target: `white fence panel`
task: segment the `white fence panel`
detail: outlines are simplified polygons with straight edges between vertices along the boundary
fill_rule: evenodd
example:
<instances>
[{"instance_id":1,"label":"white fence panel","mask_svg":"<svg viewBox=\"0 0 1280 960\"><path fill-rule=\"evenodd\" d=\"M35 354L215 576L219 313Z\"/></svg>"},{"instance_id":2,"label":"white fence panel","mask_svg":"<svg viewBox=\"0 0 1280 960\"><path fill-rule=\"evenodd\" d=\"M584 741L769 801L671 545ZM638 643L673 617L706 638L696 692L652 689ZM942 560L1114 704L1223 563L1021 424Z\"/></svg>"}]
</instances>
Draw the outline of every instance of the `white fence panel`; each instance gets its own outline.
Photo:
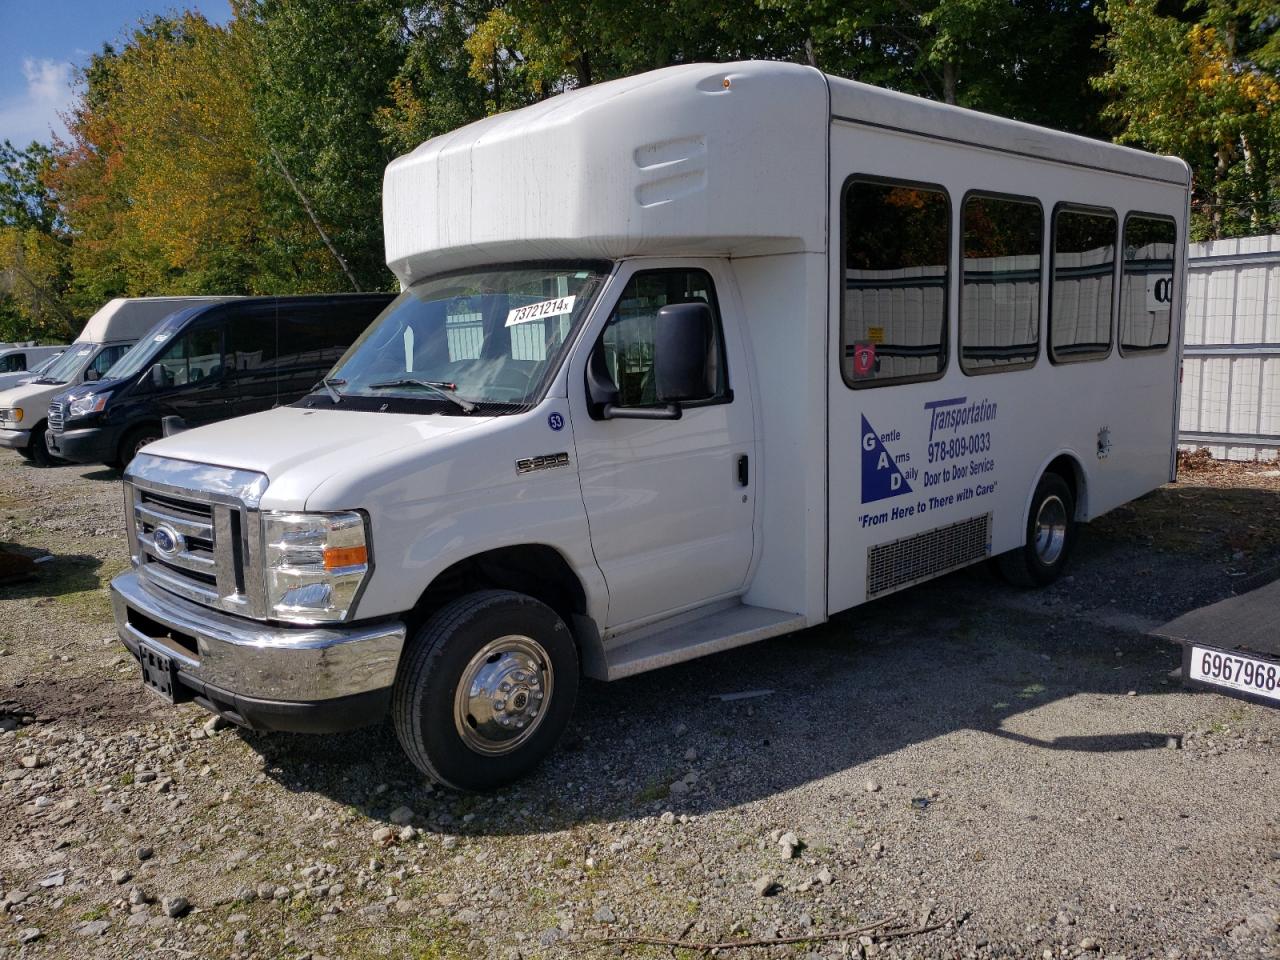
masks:
<instances>
[{"instance_id":1,"label":"white fence panel","mask_svg":"<svg viewBox=\"0 0 1280 960\"><path fill-rule=\"evenodd\" d=\"M1185 450L1207 446L1215 457L1240 460L1275 459L1280 455L1280 235L1192 244L1189 251L1182 393L1178 441Z\"/></svg>"}]
</instances>

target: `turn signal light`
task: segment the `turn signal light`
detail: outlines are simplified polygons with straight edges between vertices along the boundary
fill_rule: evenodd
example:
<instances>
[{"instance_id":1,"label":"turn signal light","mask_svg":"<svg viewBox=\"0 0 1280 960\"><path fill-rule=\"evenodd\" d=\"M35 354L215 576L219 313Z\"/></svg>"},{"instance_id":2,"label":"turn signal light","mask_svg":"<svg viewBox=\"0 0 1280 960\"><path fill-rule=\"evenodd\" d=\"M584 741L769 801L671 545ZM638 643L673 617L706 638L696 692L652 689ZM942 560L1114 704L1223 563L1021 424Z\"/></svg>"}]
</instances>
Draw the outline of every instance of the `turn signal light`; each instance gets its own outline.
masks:
<instances>
[{"instance_id":1,"label":"turn signal light","mask_svg":"<svg viewBox=\"0 0 1280 960\"><path fill-rule=\"evenodd\" d=\"M335 547L326 547L323 552L324 569L331 570L368 563L368 550L366 545L356 545L358 546Z\"/></svg>"}]
</instances>

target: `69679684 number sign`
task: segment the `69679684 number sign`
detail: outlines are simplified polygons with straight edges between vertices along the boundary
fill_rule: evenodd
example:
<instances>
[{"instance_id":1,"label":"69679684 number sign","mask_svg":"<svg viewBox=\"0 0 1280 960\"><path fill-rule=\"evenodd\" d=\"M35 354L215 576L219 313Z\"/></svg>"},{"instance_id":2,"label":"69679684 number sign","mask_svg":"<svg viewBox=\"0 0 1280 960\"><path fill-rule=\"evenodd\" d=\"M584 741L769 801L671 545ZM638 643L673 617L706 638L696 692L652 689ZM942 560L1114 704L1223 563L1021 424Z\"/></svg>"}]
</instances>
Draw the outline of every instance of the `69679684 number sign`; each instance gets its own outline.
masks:
<instances>
[{"instance_id":1,"label":"69679684 number sign","mask_svg":"<svg viewBox=\"0 0 1280 960\"><path fill-rule=\"evenodd\" d=\"M1227 687L1280 703L1280 664L1194 645L1190 650L1189 679L1213 686Z\"/></svg>"}]
</instances>

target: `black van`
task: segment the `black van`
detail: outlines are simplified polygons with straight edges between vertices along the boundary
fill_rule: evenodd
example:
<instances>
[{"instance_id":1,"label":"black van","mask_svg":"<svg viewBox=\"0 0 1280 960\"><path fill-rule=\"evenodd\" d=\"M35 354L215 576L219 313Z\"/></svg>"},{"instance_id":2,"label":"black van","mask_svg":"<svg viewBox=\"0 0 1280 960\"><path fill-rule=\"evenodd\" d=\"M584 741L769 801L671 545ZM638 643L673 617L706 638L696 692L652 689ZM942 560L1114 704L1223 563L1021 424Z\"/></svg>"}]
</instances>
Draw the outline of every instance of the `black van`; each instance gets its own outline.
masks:
<instances>
[{"instance_id":1,"label":"black van","mask_svg":"<svg viewBox=\"0 0 1280 960\"><path fill-rule=\"evenodd\" d=\"M140 448L162 436L162 419L177 416L185 427L194 427L291 403L309 392L395 295L379 294L246 298L198 306L171 315L156 326L98 380L60 393L50 402L46 438L51 455L68 461L124 466Z\"/></svg>"}]
</instances>

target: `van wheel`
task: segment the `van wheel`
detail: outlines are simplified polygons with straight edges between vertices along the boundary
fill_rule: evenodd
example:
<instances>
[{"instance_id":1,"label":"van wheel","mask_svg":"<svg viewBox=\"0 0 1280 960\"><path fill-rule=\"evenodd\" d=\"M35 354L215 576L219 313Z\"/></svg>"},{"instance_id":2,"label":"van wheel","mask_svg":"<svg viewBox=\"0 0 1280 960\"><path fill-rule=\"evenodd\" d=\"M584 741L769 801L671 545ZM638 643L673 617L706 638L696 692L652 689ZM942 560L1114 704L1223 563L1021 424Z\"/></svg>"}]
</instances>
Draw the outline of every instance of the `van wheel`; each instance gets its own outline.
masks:
<instances>
[{"instance_id":1,"label":"van wheel","mask_svg":"<svg viewBox=\"0 0 1280 960\"><path fill-rule=\"evenodd\" d=\"M486 590L461 597L440 609L417 631L406 648L393 692L392 715L397 737L412 763L430 778L454 789L479 791L497 788L525 776L552 750L570 720L578 688L579 668L576 646L564 622L552 609L529 596L510 591Z\"/></svg>"},{"instance_id":2,"label":"van wheel","mask_svg":"<svg viewBox=\"0 0 1280 960\"><path fill-rule=\"evenodd\" d=\"M1038 483L1027 520L1026 539L1023 546L1000 556L998 562L1000 573L1012 584L1025 587L1046 586L1055 581L1062 573L1075 542L1075 503L1070 487L1062 477L1055 473L1046 473Z\"/></svg>"},{"instance_id":3,"label":"van wheel","mask_svg":"<svg viewBox=\"0 0 1280 960\"><path fill-rule=\"evenodd\" d=\"M162 435L161 428L157 425L145 425L131 429L123 438L118 449L117 462L112 465L120 469L124 469L143 447L160 439Z\"/></svg>"},{"instance_id":4,"label":"van wheel","mask_svg":"<svg viewBox=\"0 0 1280 960\"><path fill-rule=\"evenodd\" d=\"M51 454L46 443L46 423L41 423L31 430L28 447L25 452L29 460L37 467L48 467L58 462L56 458Z\"/></svg>"}]
</instances>

